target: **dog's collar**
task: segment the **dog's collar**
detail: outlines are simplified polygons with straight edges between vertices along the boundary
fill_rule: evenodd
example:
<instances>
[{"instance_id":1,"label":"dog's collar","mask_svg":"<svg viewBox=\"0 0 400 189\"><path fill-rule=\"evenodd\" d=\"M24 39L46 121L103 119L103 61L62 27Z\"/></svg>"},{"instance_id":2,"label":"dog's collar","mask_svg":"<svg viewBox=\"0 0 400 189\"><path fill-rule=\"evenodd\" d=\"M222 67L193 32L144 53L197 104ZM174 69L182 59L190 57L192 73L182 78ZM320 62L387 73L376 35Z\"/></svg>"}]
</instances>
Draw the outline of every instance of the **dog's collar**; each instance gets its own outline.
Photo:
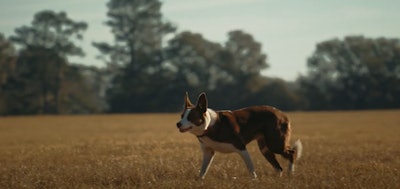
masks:
<instances>
[{"instance_id":1,"label":"dog's collar","mask_svg":"<svg viewBox=\"0 0 400 189\"><path fill-rule=\"evenodd\" d=\"M200 135L196 135L197 138L200 138L206 135L207 132L205 131L206 132L202 132L204 133Z\"/></svg>"}]
</instances>

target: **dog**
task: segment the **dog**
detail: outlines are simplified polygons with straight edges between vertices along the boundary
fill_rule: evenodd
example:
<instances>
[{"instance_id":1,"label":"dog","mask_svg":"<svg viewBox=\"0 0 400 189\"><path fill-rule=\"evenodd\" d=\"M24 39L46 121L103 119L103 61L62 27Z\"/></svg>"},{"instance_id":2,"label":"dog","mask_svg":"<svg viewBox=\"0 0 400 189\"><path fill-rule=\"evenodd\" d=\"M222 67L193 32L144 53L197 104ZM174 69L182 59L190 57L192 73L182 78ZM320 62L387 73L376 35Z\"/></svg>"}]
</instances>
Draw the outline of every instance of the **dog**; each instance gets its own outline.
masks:
<instances>
[{"instance_id":1,"label":"dog","mask_svg":"<svg viewBox=\"0 0 400 189\"><path fill-rule=\"evenodd\" d=\"M231 111L214 111L208 107L208 101L205 93L201 93L198 98L196 105L192 105L187 92L184 98L184 110L181 115L181 119L176 125L181 133L189 132L195 135L200 143L201 148L203 155L203 159L200 171L200 178L204 179L216 152L227 153L238 153L244 161L252 178L257 178L253 163L245 145L254 140L257 140L259 149L268 162L272 165L281 177L283 170L276 158L276 153L289 161L288 173L293 173L296 159L300 158L302 151L302 143L298 139L291 148L289 144L291 129L289 118L281 111L271 106L253 106Z\"/></svg>"}]
</instances>

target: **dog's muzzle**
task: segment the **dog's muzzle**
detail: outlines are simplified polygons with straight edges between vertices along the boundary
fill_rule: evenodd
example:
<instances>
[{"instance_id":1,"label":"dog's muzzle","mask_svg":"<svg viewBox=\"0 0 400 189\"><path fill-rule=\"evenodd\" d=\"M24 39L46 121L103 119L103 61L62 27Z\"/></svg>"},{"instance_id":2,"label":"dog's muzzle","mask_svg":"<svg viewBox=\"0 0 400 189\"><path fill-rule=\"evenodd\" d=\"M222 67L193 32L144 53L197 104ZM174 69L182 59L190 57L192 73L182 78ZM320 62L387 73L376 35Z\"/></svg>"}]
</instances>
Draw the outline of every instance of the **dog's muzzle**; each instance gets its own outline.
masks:
<instances>
[{"instance_id":1,"label":"dog's muzzle","mask_svg":"<svg viewBox=\"0 0 400 189\"><path fill-rule=\"evenodd\" d=\"M182 126L181 122L179 122L176 124L178 129L179 129L179 131L183 133L184 132L188 131L188 130L192 129L192 127L186 128L182 128Z\"/></svg>"},{"instance_id":2,"label":"dog's muzzle","mask_svg":"<svg viewBox=\"0 0 400 189\"><path fill-rule=\"evenodd\" d=\"M176 124L177 128L180 128L182 126L181 122L179 122Z\"/></svg>"}]
</instances>

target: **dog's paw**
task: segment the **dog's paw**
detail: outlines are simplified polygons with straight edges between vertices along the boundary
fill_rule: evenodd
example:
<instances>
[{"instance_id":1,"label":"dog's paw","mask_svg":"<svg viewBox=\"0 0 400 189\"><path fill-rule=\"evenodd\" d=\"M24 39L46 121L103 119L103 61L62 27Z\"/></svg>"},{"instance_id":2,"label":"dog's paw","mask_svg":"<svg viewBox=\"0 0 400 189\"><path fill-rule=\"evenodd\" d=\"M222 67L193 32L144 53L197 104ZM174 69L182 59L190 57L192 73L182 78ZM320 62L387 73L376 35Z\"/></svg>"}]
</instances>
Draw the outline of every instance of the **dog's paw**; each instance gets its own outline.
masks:
<instances>
[{"instance_id":1,"label":"dog's paw","mask_svg":"<svg viewBox=\"0 0 400 189\"><path fill-rule=\"evenodd\" d=\"M255 180L257 179L257 175L256 172L252 172L251 175L252 179Z\"/></svg>"}]
</instances>

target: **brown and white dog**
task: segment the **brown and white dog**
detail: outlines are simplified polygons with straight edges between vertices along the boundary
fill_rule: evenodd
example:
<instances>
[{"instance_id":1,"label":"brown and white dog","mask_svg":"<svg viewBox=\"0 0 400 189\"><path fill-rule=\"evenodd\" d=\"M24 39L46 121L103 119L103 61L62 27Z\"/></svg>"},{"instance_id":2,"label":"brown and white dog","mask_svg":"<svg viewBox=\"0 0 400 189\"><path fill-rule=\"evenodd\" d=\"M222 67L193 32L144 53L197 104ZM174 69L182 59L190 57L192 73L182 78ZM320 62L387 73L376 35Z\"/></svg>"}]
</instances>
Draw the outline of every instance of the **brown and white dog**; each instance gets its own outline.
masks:
<instances>
[{"instance_id":1,"label":"brown and white dog","mask_svg":"<svg viewBox=\"0 0 400 189\"><path fill-rule=\"evenodd\" d=\"M282 168L276 159L275 154L279 154L290 162L288 169L289 173L293 172L295 160L300 158L302 150L302 145L300 140L295 141L293 148L289 144L291 131L289 119L284 113L274 107L266 106L254 106L232 111L215 111L209 108L205 93L201 93L198 98L196 106L191 103L187 93L185 94L185 106L180 121L176 124L180 132L189 132L195 135L199 140L203 154L203 160L200 172L200 179L204 178L216 152L229 153L236 152L243 158L248 170L253 178L257 178L252 161L246 147L247 144L253 140L257 140L259 149L263 155L281 176L282 172Z\"/></svg>"}]
</instances>

